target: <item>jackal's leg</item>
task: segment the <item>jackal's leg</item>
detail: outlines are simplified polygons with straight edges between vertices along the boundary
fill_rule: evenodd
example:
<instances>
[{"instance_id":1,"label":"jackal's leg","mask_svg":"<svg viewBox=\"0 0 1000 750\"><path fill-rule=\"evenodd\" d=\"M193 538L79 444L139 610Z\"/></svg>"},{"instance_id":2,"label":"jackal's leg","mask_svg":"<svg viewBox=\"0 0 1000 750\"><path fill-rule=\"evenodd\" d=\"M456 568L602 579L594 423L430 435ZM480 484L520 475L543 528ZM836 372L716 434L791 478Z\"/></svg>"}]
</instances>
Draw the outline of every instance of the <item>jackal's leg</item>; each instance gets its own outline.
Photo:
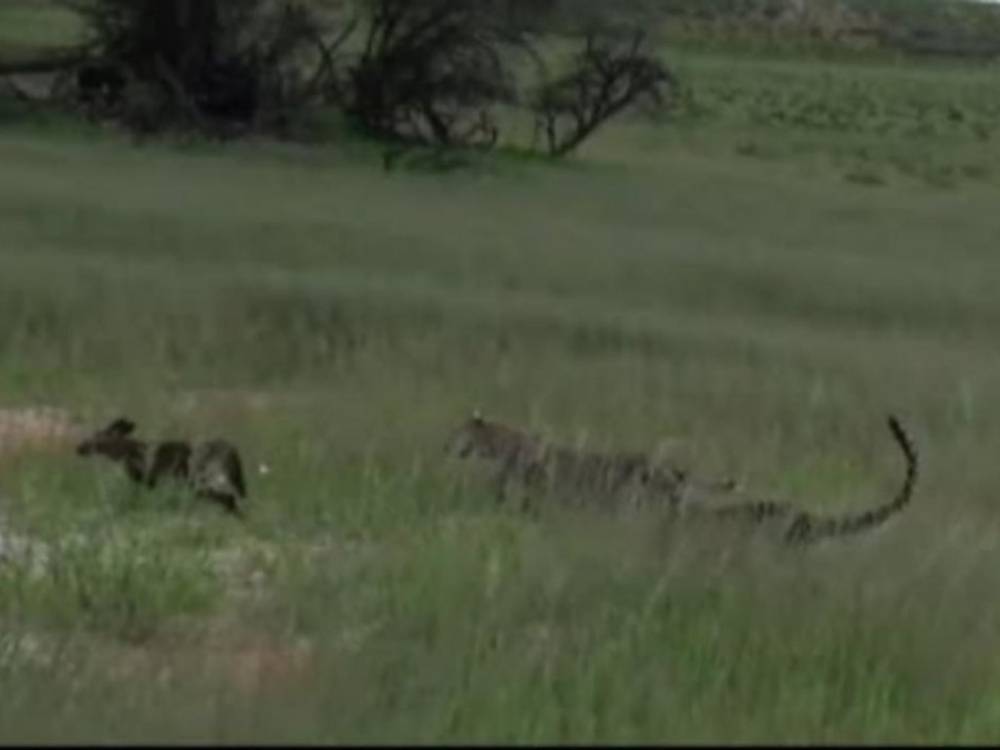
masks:
<instances>
[{"instance_id":1,"label":"jackal's leg","mask_svg":"<svg viewBox=\"0 0 1000 750\"><path fill-rule=\"evenodd\" d=\"M244 519L245 515L232 494L210 490L204 490L198 493L204 498L212 500L220 504L226 510L239 518Z\"/></svg>"},{"instance_id":2,"label":"jackal's leg","mask_svg":"<svg viewBox=\"0 0 1000 750\"><path fill-rule=\"evenodd\" d=\"M150 488L155 487L162 476L170 477L178 479L184 479L188 476L189 470L190 447L183 443L162 443L155 448L152 463L145 481Z\"/></svg>"},{"instance_id":3,"label":"jackal's leg","mask_svg":"<svg viewBox=\"0 0 1000 750\"><path fill-rule=\"evenodd\" d=\"M227 457L226 465L228 474L239 497L245 498L247 494L242 463L238 452L234 449Z\"/></svg>"}]
</instances>

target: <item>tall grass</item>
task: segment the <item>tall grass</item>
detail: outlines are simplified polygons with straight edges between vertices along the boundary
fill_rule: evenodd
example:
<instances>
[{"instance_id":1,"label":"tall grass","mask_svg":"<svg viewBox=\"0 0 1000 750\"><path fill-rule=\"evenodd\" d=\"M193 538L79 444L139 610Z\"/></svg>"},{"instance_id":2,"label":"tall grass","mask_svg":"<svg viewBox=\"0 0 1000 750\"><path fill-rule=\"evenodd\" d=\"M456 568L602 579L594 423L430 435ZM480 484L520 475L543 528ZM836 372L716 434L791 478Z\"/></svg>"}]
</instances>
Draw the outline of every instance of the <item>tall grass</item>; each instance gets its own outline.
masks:
<instances>
[{"instance_id":1,"label":"tall grass","mask_svg":"<svg viewBox=\"0 0 1000 750\"><path fill-rule=\"evenodd\" d=\"M912 181L869 190L824 167L810 172L685 143L667 128L627 127L605 133L577 163L548 168L504 157L456 174L381 173L365 149L310 149L264 145L131 148L111 137L5 130L0 140L0 406L58 405L93 427L124 413L149 437L228 435L242 448L250 472L251 518L244 526L172 489L147 494L129 486L117 468L74 456L70 444L0 453L0 529L33 540L38 553L0 564L0 737L8 741L575 742L984 741L998 732L996 496L1000 369L996 190L986 182L963 181L948 191ZM903 470L883 424L886 411L897 412L914 434L923 461L914 506L880 532L795 553L741 529L669 522L653 513L620 519L551 510L532 520L494 504L486 470L443 456L449 431L474 408L569 443L656 451L709 475L735 475L760 492L833 513L880 502L894 491Z\"/></svg>"},{"instance_id":2,"label":"tall grass","mask_svg":"<svg viewBox=\"0 0 1000 750\"><path fill-rule=\"evenodd\" d=\"M66 7L47 0L6 0L0 6L0 61L24 56L65 45L77 35L81 29L75 14Z\"/></svg>"}]
</instances>

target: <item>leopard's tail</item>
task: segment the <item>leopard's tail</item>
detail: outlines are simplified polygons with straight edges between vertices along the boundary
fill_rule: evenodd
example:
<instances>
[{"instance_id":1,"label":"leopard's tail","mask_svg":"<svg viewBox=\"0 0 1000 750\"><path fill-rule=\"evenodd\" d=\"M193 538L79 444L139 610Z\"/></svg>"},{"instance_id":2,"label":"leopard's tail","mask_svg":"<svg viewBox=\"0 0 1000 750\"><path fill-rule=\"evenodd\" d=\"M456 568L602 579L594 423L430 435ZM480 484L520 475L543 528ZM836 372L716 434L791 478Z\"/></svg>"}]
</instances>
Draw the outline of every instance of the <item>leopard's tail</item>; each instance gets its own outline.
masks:
<instances>
[{"instance_id":1,"label":"leopard's tail","mask_svg":"<svg viewBox=\"0 0 1000 750\"><path fill-rule=\"evenodd\" d=\"M906 507L912 498L918 472L918 454L911 439L895 416L889 415L888 426L906 461L906 471L901 487L893 499L883 505L857 514L830 518L819 517L803 512L799 513L789 527L785 535L786 541L793 543L811 543L826 538L852 534L875 528Z\"/></svg>"}]
</instances>

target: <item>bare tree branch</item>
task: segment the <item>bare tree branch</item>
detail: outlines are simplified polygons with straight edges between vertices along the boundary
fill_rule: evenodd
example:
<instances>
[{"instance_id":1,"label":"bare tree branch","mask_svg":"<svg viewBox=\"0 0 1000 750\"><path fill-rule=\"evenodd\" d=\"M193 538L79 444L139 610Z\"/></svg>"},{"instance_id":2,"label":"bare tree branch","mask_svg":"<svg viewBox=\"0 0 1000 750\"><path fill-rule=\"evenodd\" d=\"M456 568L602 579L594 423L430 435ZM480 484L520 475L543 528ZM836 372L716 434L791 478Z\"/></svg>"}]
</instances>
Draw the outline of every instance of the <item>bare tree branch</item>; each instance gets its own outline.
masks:
<instances>
[{"instance_id":1,"label":"bare tree branch","mask_svg":"<svg viewBox=\"0 0 1000 750\"><path fill-rule=\"evenodd\" d=\"M500 24L494 4L481 0L373 0L364 50L350 70L351 98L346 109L363 128L378 137L405 142L490 148L497 142L499 129L492 111L496 102L516 100L516 86L505 59L506 48L513 48L518 36Z\"/></svg>"},{"instance_id":2,"label":"bare tree branch","mask_svg":"<svg viewBox=\"0 0 1000 750\"><path fill-rule=\"evenodd\" d=\"M635 31L628 45L620 46L592 30L585 35L583 48L570 71L555 80L543 83L536 92L531 106L535 114L535 140L539 131L545 134L549 155L560 157L569 154L610 119L646 98L659 106L664 102L664 91L676 89L676 80L663 63L644 52L645 36L642 31Z\"/></svg>"}]
</instances>

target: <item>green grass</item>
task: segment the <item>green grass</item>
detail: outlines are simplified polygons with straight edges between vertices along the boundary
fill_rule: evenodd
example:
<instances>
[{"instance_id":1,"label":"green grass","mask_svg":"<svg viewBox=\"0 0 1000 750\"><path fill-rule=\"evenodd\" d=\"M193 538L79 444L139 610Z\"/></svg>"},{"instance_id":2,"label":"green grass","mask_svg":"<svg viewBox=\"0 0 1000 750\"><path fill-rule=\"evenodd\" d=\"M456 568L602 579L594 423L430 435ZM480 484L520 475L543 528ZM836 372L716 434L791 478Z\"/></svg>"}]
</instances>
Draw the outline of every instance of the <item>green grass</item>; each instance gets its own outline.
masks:
<instances>
[{"instance_id":1,"label":"green grass","mask_svg":"<svg viewBox=\"0 0 1000 750\"><path fill-rule=\"evenodd\" d=\"M753 159L789 167L804 175L838 173L846 180L871 187L916 182L941 188L969 182L999 183L1000 163L997 123L1000 119L1000 68L992 65L951 62L915 64L889 60L844 59L826 60L798 57L699 51L667 43L657 50L678 79L678 88L667 96L668 106L653 117L659 128L635 115L631 136L605 137L605 154L621 163L645 163L674 147L712 157ZM506 140L515 148L525 148L532 140L531 122L514 117L505 128ZM564 43L548 45L552 67L558 70L571 46ZM616 139L623 145L618 152L612 148Z\"/></svg>"},{"instance_id":2,"label":"green grass","mask_svg":"<svg viewBox=\"0 0 1000 750\"><path fill-rule=\"evenodd\" d=\"M627 128L594 143L585 161L555 169L499 159L492 167L443 176L380 172L363 152L256 146L131 149L113 140L12 132L0 138L0 383L5 405L60 404L91 425L128 413L146 434L228 435L271 474L251 477L253 517L246 529L182 496L136 492L112 467L77 459L66 445L23 452L4 461L0 485L8 525L51 546L41 572L1 579L7 651L0 651L3 737L20 741L164 739L334 741L892 741L984 740L997 732L993 587L996 582L993 446L998 438L997 276L995 190L971 184L946 192L913 184L873 192L830 175L808 180L764 162L706 157L669 147L643 165L618 161L633 135ZM914 507L883 533L799 554L719 528L666 528L655 516L622 521L551 514L536 522L493 507L486 475L444 459L440 449L450 430L475 406L502 420L606 447L667 450L706 474L736 474L752 487L819 509L861 508L890 494L901 469L882 422L891 409L913 430L925 462ZM310 646L308 666L290 676L273 676L247 641ZM225 658L264 675L246 687Z\"/></svg>"},{"instance_id":3,"label":"green grass","mask_svg":"<svg viewBox=\"0 0 1000 750\"><path fill-rule=\"evenodd\" d=\"M0 139L0 407L59 405L94 427L125 413L148 435L228 436L238 442L250 471L251 514L245 526L173 489L147 493L130 486L115 467L77 457L65 440L17 450L0 441L0 528L36 543L34 557L0 565L0 736L6 742L220 741L297 742L989 742L1000 729L998 568L995 447L1000 441L1000 366L995 144L961 131L874 130L797 125L749 116L796 66L689 55L682 62L709 102L720 100L730 74L737 101L702 121L689 111L671 123L628 123L601 134L575 161L550 166L505 153L456 172L381 171L375 148L352 141L325 148L265 144L129 146L123 139L54 119L4 126ZM903 471L883 421L892 410L913 433L923 460L914 506L879 533L796 552L728 527L669 523L652 513L618 520L552 510L533 520L494 505L488 471L443 456L447 434L476 407L493 417L571 442L660 452L708 476L736 476L760 492L833 513L878 503L893 492ZM836 107L856 86L887 108L952 92L963 109L988 119L990 72L955 68L888 68L810 63L796 70L790 89ZM886 159L952 167L944 182ZM965 159L988 169L977 176L960 172ZM847 159L861 145L874 157Z\"/></svg>"},{"instance_id":4,"label":"green grass","mask_svg":"<svg viewBox=\"0 0 1000 750\"><path fill-rule=\"evenodd\" d=\"M70 10L48 0L5 0L0 6L0 61L29 55L53 48L65 46L79 32L80 26L77 18Z\"/></svg>"},{"instance_id":5,"label":"green grass","mask_svg":"<svg viewBox=\"0 0 1000 750\"><path fill-rule=\"evenodd\" d=\"M1000 165L996 126L1000 108L1000 74L994 66L962 64L915 65L783 60L686 53L669 56L684 87L670 119L687 140L703 151L726 152L767 160L809 164L821 160L825 170L831 166L848 177L861 169L880 177L869 184L914 179L940 187L971 180L995 182Z\"/></svg>"}]
</instances>

